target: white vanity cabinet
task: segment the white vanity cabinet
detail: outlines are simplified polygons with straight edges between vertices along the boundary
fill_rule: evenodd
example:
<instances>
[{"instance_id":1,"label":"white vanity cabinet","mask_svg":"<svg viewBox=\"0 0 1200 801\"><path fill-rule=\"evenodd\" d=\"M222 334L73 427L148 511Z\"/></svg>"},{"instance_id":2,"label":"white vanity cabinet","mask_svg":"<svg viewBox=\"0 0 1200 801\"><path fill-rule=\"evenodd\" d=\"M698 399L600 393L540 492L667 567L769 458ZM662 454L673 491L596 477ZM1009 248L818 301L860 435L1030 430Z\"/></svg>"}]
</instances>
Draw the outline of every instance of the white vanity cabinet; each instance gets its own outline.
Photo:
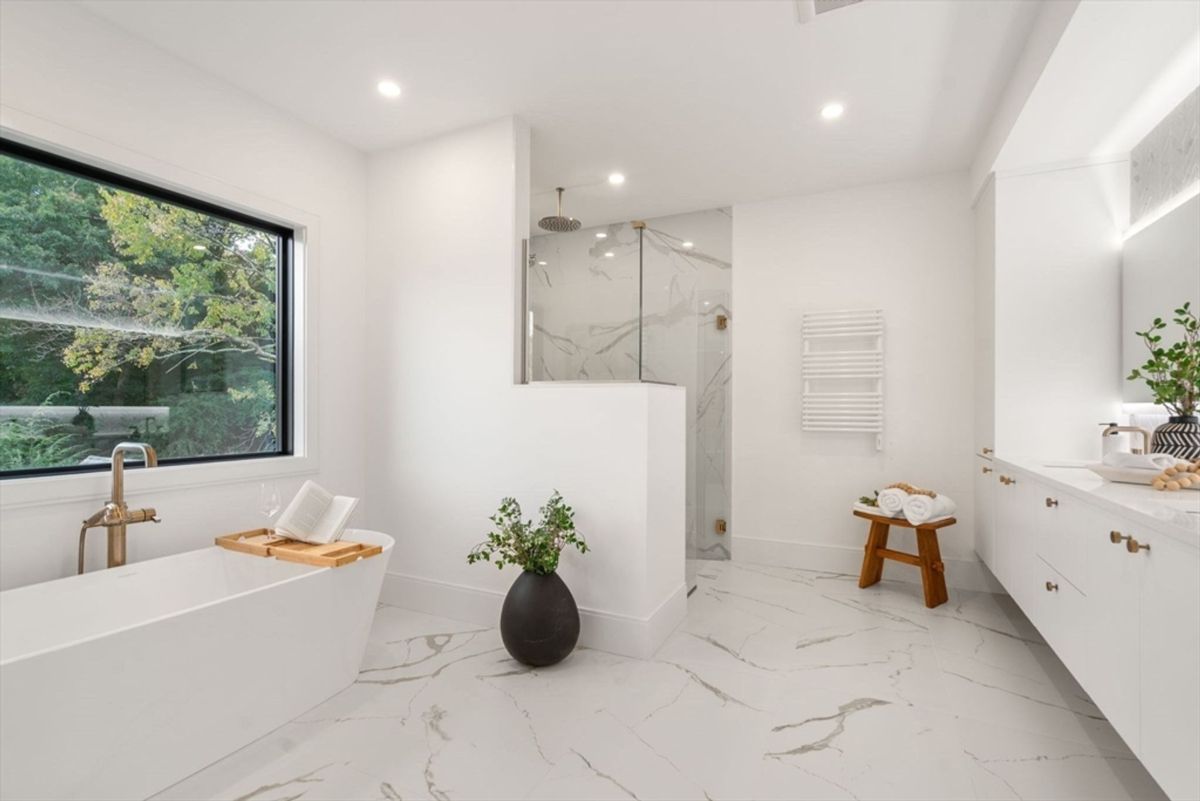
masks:
<instances>
[{"instance_id":1,"label":"white vanity cabinet","mask_svg":"<svg viewBox=\"0 0 1200 801\"><path fill-rule=\"evenodd\" d=\"M1026 474L1019 474L998 462L997 470L994 573L1047 641L1054 641L1056 651L1065 664L1074 671L1086 665L1086 651L1083 633L1077 622L1086 600L1079 588L1081 570L1071 547L1075 540L1075 526L1069 525L1071 505L1062 509L1062 500L1054 497L1048 487Z\"/></svg>"},{"instance_id":2,"label":"white vanity cabinet","mask_svg":"<svg viewBox=\"0 0 1200 801\"><path fill-rule=\"evenodd\" d=\"M1107 518L1093 510L1088 510L1084 546L1089 588L1087 614L1081 622L1086 646L1087 671L1077 677L1129 746L1137 752L1140 740L1139 691L1136 685L1140 679L1140 609L1144 561L1133 557L1128 551L1123 538L1137 534L1134 528L1117 518Z\"/></svg>"},{"instance_id":3,"label":"white vanity cabinet","mask_svg":"<svg viewBox=\"0 0 1200 801\"><path fill-rule=\"evenodd\" d=\"M975 549L981 560L990 567L993 565L994 541L994 506L997 481L995 475L995 469L991 459L983 456L977 456L975 460L975 520L976 526Z\"/></svg>"},{"instance_id":4,"label":"white vanity cabinet","mask_svg":"<svg viewBox=\"0 0 1200 801\"><path fill-rule=\"evenodd\" d=\"M992 462L994 483L990 489L995 518L985 562L1171 799L1200 799L1200 586L1200 521L1181 510L1172 522L1155 518L1142 488L1113 489L1101 497L1104 485L1072 485L998 459ZM1123 507L1111 499L1135 499Z\"/></svg>"},{"instance_id":5,"label":"white vanity cabinet","mask_svg":"<svg viewBox=\"0 0 1200 801\"><path fill-rule=\"evenodd\" d=\"M1141 709L1140 744L1135 750L1149 771L1172 798L1200 798L1200 559L1195 550L1164 536L1147 533L1138 543L1150 545L1150 549L1130 558L1139 564L1141 575L1141 600L1139 615L1141 637L1139 682ZM1126 686L1126 691L1133 695L1133 688Z\"/></svg>"},{"instance_id":6,"label":"white vanity cabinet","mask_svg":"<svg viewBox=\"0 0 1200 801\"><path fill-rule=\"evenodd\" d=\"M996 576L1022 608L1028 610L1039 603L1041 574L1045 572L1036 555L1036 509L1034 505L1038 490L1034 482L997 463L996 474L994 552Z\"/></svg>"}]
</instances>

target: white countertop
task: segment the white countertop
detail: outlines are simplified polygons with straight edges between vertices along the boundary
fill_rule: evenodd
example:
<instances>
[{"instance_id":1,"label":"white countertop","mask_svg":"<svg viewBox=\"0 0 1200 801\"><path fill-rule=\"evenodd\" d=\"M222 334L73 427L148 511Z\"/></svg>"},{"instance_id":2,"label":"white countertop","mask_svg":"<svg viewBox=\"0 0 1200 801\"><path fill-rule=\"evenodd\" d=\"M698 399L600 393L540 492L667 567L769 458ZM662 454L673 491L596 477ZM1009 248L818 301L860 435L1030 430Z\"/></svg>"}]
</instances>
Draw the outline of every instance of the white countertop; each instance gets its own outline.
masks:
<instances>
[{"instance_id":1,"label":"white countertop","mask_svg":"<svg viewBox=\"0 0 1200 801\"><path fill-rule=\"evenodd\" d=\"M1015 461L997 458L996 463L1007 465L1017 472L1024 472L1041 481L1052 485L1081 499L1123 515L1186 544L1200 548L1200 491L1187 489L1172 492L1156 490L1149 486L1106 481L1083 466L1064 466L1072 463L1046 460L1041 463L1027 460Z\"/></svg>"}]
</instances>

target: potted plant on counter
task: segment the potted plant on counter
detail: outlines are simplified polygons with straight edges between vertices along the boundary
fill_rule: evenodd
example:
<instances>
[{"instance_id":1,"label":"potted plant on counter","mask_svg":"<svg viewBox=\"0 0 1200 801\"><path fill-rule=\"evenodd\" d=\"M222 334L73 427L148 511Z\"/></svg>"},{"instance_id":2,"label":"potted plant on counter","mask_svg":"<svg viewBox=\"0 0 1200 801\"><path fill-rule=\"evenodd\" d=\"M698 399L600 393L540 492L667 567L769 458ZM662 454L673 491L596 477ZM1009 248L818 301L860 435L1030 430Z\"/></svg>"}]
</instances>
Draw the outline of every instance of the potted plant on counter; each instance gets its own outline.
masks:
<instances>
[{"instance_id":1,"label":"potted plant on counter","mask_svg":"<svg viewBox=\"0 0 1200 801\"><path fill-rule=\"evenodd\" d=\"M514 498L504 498L497 512L490 518L496 528L467 555L468 563L489 562L501 568L508 564L518 565L524 570L508 591L501 611L500 630L505 647L514 659L532 666L545 666L557 663L569 655L577 643L580 627L578 608L569 589L556 572L562 550L569 544L585 554L588 549L586 541L575 529L573 509L565 504L561 495L556 490L540 510L541 522L535 527L532 520L523 520L520 506Z\"/></svg>"},{"instance_id":2,"label":"potted plant on counter","mask_svg":"<svg viewBox=\"0 0 1200 801\"><path fill-rule=\"evenodd\" d=\"M1179 308L1175 309L1173 321L1181 330L1179 339L1171 344L1164 346L1162 332L1168 325L1160 318L1156 318L1146 331L1136 332L1150 350L1151 358L1139 368L1130 373L1128 380L1144 380L1153 393L1155 402L1168 408L1171 414L1168 422L1155 429L1152 439L1151 452L1164 453L1186 460L1200 459L1200 421L1195 414L1200 403L1200 321L1187 302Z\"/></svg>"}]
</instances>

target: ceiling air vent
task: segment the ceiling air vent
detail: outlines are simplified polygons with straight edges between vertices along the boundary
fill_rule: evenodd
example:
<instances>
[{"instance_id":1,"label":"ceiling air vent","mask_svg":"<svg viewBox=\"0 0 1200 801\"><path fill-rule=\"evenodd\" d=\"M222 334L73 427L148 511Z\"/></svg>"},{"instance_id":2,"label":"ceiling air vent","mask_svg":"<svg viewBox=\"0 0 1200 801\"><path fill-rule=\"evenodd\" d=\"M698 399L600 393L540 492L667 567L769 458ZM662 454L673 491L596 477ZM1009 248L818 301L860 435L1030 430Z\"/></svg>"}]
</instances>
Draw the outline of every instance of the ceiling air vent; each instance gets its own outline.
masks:
<instances>
[{"instance_id":1,"label":"ceiling air vent","mask_svg":"<svg viewBox=\"0 0 1200 801\"><path fill-rule=\"evenodd\" d=\"M832 11L861 2L863 0L796 0L798 22L802 24L812 21L817 15Z\"/></svg>"}]
</instances>

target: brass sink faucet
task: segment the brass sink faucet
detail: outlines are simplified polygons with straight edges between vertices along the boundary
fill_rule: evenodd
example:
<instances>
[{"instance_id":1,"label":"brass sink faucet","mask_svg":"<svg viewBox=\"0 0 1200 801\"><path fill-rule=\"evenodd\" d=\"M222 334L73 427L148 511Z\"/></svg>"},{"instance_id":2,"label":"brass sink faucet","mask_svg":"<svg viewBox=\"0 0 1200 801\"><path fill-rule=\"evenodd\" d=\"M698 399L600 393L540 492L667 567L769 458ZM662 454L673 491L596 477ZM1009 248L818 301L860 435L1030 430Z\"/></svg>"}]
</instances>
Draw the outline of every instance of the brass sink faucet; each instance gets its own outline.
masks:
<instances>
[{"instance_id":1,"label":"brass sink faucet","mask_svg":"<svg viewBox=\"0 0 1200 801\"><path fill-rule=\"evenodd\" d=\"M1100 423L1105 427L1101 435L1103 437L1114 436L1122 432L1141 434L1143 449L1131 448L1132 454L1147 454L1151 453L1152 434L1144 428L1132 426L1121 426L1114 423Z\"/></svg>"},{"instance_id":2,"label":"brass sink faucet","mask_svg":"<svg viewBox=\"0 0 1200 801\"><path fill-rule=\"evenodd\" d=\"M127 525L150 521L156 523L161 522L153 508L129 510L124 499L124 460L126 451L137 451L141 453L143 462L147 468L157 467L157 456L153 447L145 443L123 442L116 445L112 452L112 488L111 497L104 507L82 522L79 539L78 562L78 575L84 572L85 539L89 528L106 527L108 536L107 567L117 567L126 564Z\"/></svg>"}]
</instances>

